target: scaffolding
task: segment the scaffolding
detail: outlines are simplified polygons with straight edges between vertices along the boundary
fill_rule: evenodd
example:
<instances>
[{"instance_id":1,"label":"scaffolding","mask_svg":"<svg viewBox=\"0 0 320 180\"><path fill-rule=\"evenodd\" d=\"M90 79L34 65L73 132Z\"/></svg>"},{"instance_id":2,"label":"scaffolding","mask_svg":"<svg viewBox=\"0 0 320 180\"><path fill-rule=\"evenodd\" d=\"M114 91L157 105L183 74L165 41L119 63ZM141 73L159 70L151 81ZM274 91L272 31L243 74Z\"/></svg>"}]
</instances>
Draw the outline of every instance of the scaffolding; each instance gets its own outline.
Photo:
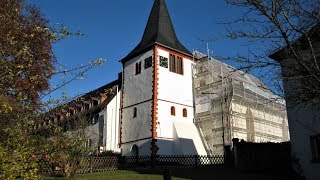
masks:
<instances>
[{"instance_id":1,"label":"scaffolding","mask_svg":"<svg viewBox=\"0 0 320 180\"><path fill-rule=\"evenodd\" d=\"M208 154L215 155L221 155L224 151L224 146L228 145L232 145L232 138L238 138L250 142L281 142L289 140L289 135L287 117L285 106L285 102L279 97L275 95L256 78L233 67L198 52L194 52L195 62L193 69L193 74L195 109L195 123L200 133Z\"/></svg>"}]
</instances>

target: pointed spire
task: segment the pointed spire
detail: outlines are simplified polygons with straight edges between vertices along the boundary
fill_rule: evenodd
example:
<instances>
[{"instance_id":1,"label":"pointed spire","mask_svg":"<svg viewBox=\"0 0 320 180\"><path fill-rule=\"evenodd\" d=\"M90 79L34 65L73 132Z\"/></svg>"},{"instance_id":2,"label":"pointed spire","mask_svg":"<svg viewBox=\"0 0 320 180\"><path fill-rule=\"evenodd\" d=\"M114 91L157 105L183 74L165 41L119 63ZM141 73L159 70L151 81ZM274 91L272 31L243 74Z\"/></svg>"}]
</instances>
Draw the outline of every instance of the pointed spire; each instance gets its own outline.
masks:
<instances>
[{"instance_id":1,"label":"pointed spire","mask_svg":"<svg viewBox=\"0 0 320 180\"><path fill-rule=\"evenodd\" d=\"M189 50L182 45L179 41L176 35L169 13L166 5L165 0L155 0L148 20L143 36L140 43L123 59L120 61L124 62L142 53L153 45L157 44L162 45L170 49L172 49L188 56L192 56Z\"/></svg>"}]
</instances>

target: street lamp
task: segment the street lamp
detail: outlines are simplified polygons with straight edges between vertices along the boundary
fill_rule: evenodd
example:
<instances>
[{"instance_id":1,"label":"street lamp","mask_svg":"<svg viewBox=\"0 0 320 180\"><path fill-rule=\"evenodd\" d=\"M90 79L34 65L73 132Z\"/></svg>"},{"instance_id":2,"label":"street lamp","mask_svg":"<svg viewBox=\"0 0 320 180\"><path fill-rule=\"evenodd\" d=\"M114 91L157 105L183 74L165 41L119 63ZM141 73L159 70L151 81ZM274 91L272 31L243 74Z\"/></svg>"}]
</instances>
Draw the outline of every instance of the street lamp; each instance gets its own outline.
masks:
<instances>
[{"instance_id":1,"label":"street lamp","mask_svg":"<svg viewBox=\"0 0 320 180\"><path fill-rule=\"evenodd\" d=\"M225 129L224 128L224 114L222 101L223 101L222 99L220 103L221 109L221 113L222 129L222 133L223 147L223 151L225 156L225 139L224 135L225 137L224 133ZM208 92L202 92L201 94L205 95L206 94L211 94L209 95L214 94L220 96L221 96L220 94L211 92L212 93Z\"/></svg>"}]
</instances>

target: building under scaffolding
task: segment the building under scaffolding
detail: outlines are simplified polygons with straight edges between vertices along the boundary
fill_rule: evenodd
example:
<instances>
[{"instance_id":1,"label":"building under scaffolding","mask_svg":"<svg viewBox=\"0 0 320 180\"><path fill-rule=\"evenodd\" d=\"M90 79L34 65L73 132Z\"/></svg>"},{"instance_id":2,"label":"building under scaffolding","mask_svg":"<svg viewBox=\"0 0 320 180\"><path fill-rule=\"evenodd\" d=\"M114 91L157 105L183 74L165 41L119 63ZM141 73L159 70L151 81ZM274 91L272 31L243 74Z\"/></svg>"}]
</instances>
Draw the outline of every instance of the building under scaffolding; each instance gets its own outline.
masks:
<instances>
[{"instance_id":1,"label":"building under scaffolding","mask_svg":"<svg viewBox=\"0 0 320 180\"><path fill-rule=\"evenodd\" d=\"M279 142L288 141L289 136L287 118L284 101L267 89L260 80L231 66L209 57L198 52L194 52L196 61L193 70L194 93L195 107L195 123L198 128L205 146L208 153L214 155L224 153L223 146L232 144L232 138L238 138L250 142Z\"/></svg>"}]
</instances>

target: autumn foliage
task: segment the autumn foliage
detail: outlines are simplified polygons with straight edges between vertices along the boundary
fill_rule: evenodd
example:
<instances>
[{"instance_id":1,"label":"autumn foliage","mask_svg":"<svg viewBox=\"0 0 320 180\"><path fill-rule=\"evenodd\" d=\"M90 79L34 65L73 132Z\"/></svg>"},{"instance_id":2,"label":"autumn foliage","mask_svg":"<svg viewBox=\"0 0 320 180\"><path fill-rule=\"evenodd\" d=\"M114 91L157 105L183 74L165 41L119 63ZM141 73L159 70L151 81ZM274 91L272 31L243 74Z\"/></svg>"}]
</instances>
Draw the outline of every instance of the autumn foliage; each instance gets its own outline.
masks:
<instances>
[{"instance_id":1,"label":"autumn foliage","mask_svg":"<svg viewBox=\"0 0 320 180\"><path fill-rule=\"evenodd\" d=\"M52 50L52 44L55 40L55 36L52 30L48 26L48 22L35 7L31 6L24 0L1 0L0 3L0 179L13 179L17 178L30 179L39 179L37 162L33 160L31 154L37 151L37 147L32 145L33 140L26 131L36 117L40 102L40 95L49 89L49 79L53 73L55 59Z\"/></svg>"},{"instance_id":2,"label":"autumn foliage","mask_svg":"<svg viewBox=\"0 0 320 180\"><path fill-rule=\"evenodd\" d=\"M39 11L34 7L29 5L23 0L1 0L0 4L0 83L1 95L10 96L16 99L21 103L30 105L31 104L35 105L38 104L39 94L43 92L49 88L49 84L48 80L51 76L54 68L54 56L52 52L52 43L54 39L54 35L48 27L48 20L42 17Z\"/></svg>"}]
</instances>

